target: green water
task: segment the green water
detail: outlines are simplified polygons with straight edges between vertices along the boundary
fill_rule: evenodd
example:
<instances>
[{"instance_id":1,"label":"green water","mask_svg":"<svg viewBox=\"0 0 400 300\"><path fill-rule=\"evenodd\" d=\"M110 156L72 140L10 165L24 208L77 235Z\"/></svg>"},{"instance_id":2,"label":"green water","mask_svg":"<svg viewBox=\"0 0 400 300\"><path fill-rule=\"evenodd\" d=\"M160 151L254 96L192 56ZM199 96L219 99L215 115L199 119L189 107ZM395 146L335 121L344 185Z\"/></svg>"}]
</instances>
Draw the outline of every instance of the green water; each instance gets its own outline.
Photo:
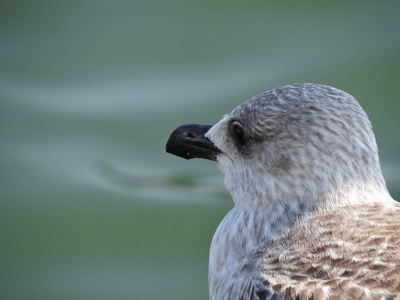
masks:
<instances>
[{"instance_id":1,"label":"green water","mask_svg":"<svg viewBox=\"0 0 400 300\"><path fill-rule=\"evenodd\" d=\"M1 192L0 213L0 299L207 299L208 249L214 230L232 204L222 184L223 178L213 163L208 161L186 161L164 153L164 145L171 131L178 125L191 122L212 123L246 99L265 90L295 82L318 82L338 87L354 95L369 114L378 140L384 174L392 195L400 199L399 79L400 75L400 1L338 1L332 2L300 1L194 1L2 1L0 5L0 188Z\"/></svg>"}]
</instances>

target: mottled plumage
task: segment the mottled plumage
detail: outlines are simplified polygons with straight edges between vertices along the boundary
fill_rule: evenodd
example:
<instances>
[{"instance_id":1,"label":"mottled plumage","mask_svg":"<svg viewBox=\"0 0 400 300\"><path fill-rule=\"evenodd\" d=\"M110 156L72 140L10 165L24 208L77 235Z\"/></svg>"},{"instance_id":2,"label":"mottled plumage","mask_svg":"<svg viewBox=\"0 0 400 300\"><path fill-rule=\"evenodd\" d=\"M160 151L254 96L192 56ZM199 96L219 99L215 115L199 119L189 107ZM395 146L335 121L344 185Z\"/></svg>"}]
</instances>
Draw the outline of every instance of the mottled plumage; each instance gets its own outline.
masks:
<instances>
[{"instance_id":1,"label":"mottled plumage","mask_svg":"<svg viewBox=\"0 0 400 300\"><path fill-rule=\"evenodd\" d=\"M334 209L329 209L313 214L299 225L290 230L285 237L269 242L263 253L260 265L261 275L261 281L275 293L294 298L310 299L393 299L400 296L400 256L399 252L400 230L400 204L388 205L376 202L368 205L350 205Z\"/></svg>"},{"instance_id":2,"label":"mottled plumage","mask_svg":"<svg viewBox=\"0 0 400 300\"><path fill-rule=\"evenodd\" d=\"M381 172L377 147L369 119L358 103L351 95L331 87L314 84L294 84L263 93L250 99L239 106L215 125L193 130L197 125L179 127L172 135L167 144L167 151L186 158L200 157L215 160L225 175L224 183L232 196L235 206L222 221L214 235L210 250L209 279L210 299L400 299L400 205L390 197Z\"/></svg>"}]
</instances>

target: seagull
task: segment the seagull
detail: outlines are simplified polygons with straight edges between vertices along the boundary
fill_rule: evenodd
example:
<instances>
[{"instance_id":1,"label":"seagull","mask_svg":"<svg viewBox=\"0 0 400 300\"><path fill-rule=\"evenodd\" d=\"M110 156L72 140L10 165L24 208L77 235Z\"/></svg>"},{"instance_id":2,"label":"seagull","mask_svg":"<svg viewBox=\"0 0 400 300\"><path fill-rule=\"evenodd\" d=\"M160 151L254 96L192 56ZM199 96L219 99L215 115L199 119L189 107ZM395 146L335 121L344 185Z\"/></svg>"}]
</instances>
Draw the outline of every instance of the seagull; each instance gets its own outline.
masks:
<instances>
[{"instance_id":1,"label":"seagull","mask_svg":"<svg viewBox=\"0 0 400 300\"><path fill-rule=\"evenodd\" d=\"M240 105L214 125L189 124L178 127L171 135L166 146L166 152L186 159L201 158L215 161L224 174L224 184L230 193L235 206L219 224L211 243L209 262L209 296L211 300L230 299L332 299L400 299L400 203L393 200L388 191L381 171L376 142L368 116L352 95L335 88L319 84L306 83L283 86L256 96Z\"/></svg>"}]
</instances>

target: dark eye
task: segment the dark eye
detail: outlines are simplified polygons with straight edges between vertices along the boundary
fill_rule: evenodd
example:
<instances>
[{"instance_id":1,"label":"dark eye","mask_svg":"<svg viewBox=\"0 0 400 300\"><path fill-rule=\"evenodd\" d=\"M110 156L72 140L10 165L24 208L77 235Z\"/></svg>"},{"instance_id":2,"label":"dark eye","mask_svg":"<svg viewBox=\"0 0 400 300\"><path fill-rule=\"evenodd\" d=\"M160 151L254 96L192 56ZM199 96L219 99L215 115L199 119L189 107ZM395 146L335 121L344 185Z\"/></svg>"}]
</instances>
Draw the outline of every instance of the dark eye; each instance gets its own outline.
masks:
<instances>
[{"instance_id":1,"label":"dark eye","mask_svg":"<svg viewBox=\"0 0 400 300\"><path fill-rule=\"evenodd\" d=\"M238 122L234 122L232 125L232 130L233 136L237 144L242 147L246 145L249 139L245 131L241 125Z\"/></svg>"}]
</instances>

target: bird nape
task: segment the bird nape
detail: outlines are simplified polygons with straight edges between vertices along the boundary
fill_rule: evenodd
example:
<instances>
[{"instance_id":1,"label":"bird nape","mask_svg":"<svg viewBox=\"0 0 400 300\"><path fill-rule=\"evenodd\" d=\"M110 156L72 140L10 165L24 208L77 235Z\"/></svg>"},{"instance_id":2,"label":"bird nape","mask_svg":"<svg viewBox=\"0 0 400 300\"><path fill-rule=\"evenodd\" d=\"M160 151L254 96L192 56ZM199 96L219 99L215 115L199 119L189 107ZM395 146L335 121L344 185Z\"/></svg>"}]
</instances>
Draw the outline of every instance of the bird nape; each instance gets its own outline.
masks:
<instances>
[{"instance_id":1,"label":"bird nape","mask_svg":"<svg viewBox=\"0 0 400 300\"><path fill-rule=\"evenodd\" d=\"M306 83L289 85L265 92L246 101L214 125L183 125L173 132L166 145L166 152L185 158L204 158L216 161L225 176L224 183L234 200L234 207L225 217L216 230L211 245L209 263L209 299L400 299L400 205L389 195L380 167L377 147L371 124L366 114L354 97L336 88L315 84Z\"/></svg>"}]
</instances>

